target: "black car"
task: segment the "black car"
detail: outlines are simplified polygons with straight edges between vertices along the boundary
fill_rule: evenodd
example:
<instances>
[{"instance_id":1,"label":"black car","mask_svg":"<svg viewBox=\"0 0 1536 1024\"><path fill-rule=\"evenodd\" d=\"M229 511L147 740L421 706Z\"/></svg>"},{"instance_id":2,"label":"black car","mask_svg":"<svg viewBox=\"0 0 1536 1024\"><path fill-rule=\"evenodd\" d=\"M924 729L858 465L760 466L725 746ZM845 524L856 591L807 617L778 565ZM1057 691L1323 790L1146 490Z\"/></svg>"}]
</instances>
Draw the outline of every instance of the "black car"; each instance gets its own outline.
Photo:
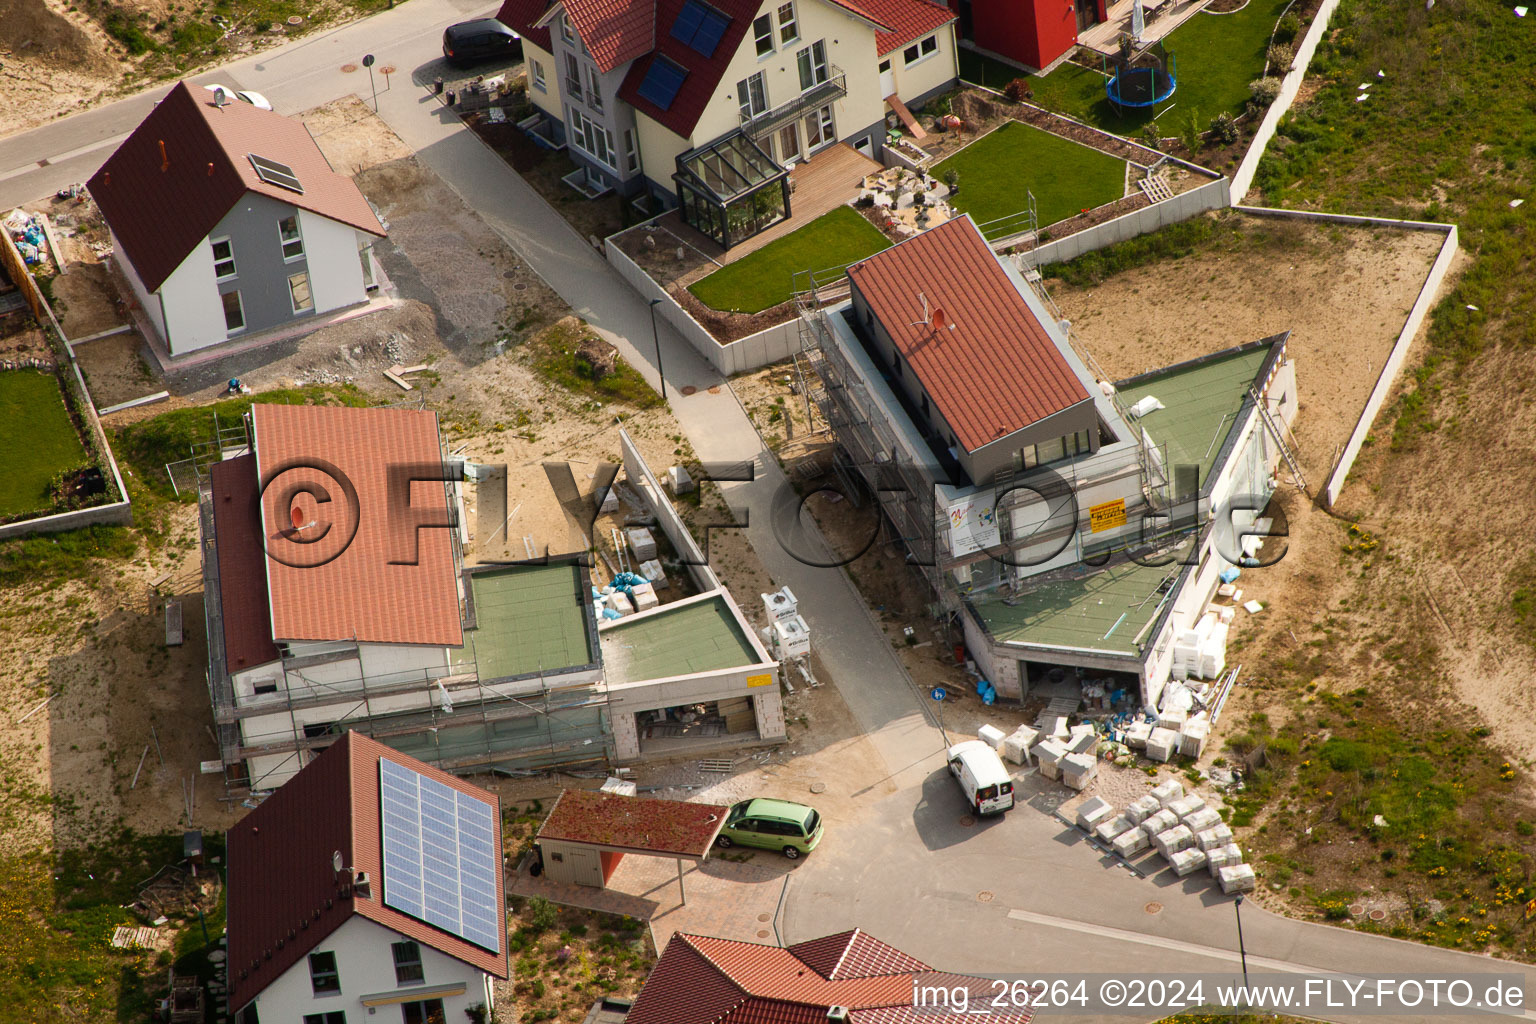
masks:
<instances>
[{"instance_id":1,"label":"black car","mask_svg":"<svg viewBox=\"0 0 1536 1024\"><path fill-rule=\"evenodd\" d=\"M522 41L514 31L495 19L481 19L455 24L446 29L443 36L443 54L448 63L456 67L467 67L476 63L501 60L519 60L522 56Z\"/></svg>"}]
</instances>

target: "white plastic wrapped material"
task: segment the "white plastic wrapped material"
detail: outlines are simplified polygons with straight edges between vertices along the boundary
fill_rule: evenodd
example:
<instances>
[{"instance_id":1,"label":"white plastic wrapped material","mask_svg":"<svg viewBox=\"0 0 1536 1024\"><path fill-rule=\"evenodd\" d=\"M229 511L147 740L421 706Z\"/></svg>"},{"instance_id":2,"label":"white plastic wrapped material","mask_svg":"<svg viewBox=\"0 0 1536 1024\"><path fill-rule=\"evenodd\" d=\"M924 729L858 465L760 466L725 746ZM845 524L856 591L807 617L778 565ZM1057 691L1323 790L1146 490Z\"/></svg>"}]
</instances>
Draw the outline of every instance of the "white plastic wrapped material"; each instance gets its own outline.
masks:
<instances>
[{"instance_id":1,"label":"white plastic wrapped material","mask_svg":"<svg viewBox=\"0 0 1536 1024\"><path fill-rule=\"evenodd\" d=\"M1256 887L1256 880L1253 868L1246 864L1236 864L1221 868L1217 876L1219 880L1223 893L1228 894L1253 891Z\"/></svg>"},{"instance_id":2,"label":"white plastic wrapped material","mask_svg":"<svg viewBox=\"0 0 1536 1024\"><path fill-rule=\"evenodd\" d=\"M1153 795L1146 795L1133 802L1126 808L1125 815L1133 825L1140 825L1150 816L1161 810L1161 803Z\"/></svg>"},{"instance_id":3,"label":"white plastic wrapped material","mask_svg":"<svg viewBox=\"0 0 1536 1024\"><path fill-rule=\"evenodd\" d=\"M1078 809L1076 817L1076 822L1079 827L1092 832L1097 825L1114 817L1115 813L1112 805L1102 798L1095 797L1082 804Z\"/></svg>"},{"instance_id":4,"label":"white plastic wrapped material","mask_svg":"<svg viewBox=\"0 0 1536 1024\"><path fill-rule=\"evenodd\" d=\"M1134 749L1144 749L1148 738L1154 727L1150 722L1136 722L1127 726L1124 732L1124 741L1126 745Z\"/></svg>"},{"instance_id":5,"label":"white plastic wrapped material","mask_svg":"<svg viewBox=\"0 0 1536 1024\"><path fill-rule=\"evenodd\" d=\"M1129 857L1148 848L1150 844L1150 839L1141 828L1131 828L1113 840L1112 845L1115 852L1122 857Z\"/></svg>"},{"instance_id":6,"label":"white plastic wrapped material","mask_svg":"<svg viewBox=\"0 0 1536 1024\"><path fill-rule=\"evenodd\" d=\"M1147 395L1132 405L1129 411L1131 415L1139 419L1155 411L1167 408L1155 396Z\"/></svg>"},{"instance_id":7,"label":"white plastic wrapped material","mask_svg":"<svg viewBox=\"0 0 1536 1024\"><path fill-rule=\"evenodd\" d=\"M607 605L622 615L634 614L635 608L628 595L621 591L614 591L604 596Z\"/></svg>"},{"instance_id":8,"label":"white plastic wrapped material","mask_svg":"<svg viewBox=\"0 0 1536 1024\"><path fill-rule=\"evenodd\" d=\"M645 527L633 527L625 529L628 545L638 561L647 561L657 558L657 549L654 537L649 529Z\"/></svg>"},{"instance_id":9,"label":"white plastic wrapped material","mask_svg":"<svg viewBox=\"0 0 1536 1024\"><path fill-rule=\"evenodd\" d=\"M1218 619L1221 623L1228 624L1234 621L1236 608L1232 606L1223 606L1217 610Z\"/></svg>"},{"instance_id":10,"label":"white plastic wrapped material","mask_svg":"<svg viewBox=\"0 0 1536 1024\"><path fill-rule=\"evenodd\" d=\"M1234 863L1224 848L1213 848L1205 851L1207 859L1207 867L1212 878L1217 878L1221 869Z\"/></svg>"},{"instance_id":11,"label":"white plastic wrapped material","mask_svg":"<svg viewBox=\"0 0 1536 1024\"><path fill-rule=\"evenodd\" d=\"M1185 877L1204 866L1208 856L1197 848L1185 848L1168 857L1169 863L1178 877Z\"/></svg>"},{"instance_id":12,"label":"white plastic wrapped material","mask_svg":"<svg viewBox=\"0 0 1536 1024\"><path fill-rule=\"evenodd\" d=\"M1153 839L1153 845L1161 855L1167 858L1180 851L1190 848L1194 845L1194 837L1188 828L1181 824L1156 835Z\"/></svg>"},{"instance_id":13,"label":"white plastic wrapped material","mask_svg":"<svg viewBox=\"0 0 1536 1024\"><path fill-rule=\"evenodd\" d=\"M1162 694L1160 704L1160 711L1164 712L1177 711L1183 711L1187 713L1193 706L1193 694L1188 687L1181 683L1175 683L1165 687ZM1190 654L1191 661L1195 657L1194 652ZM1192 652L1196 649L1191 647Z\"/></svg>"},{"instance_id":14,"label":"white plastic wrapped material","mask_svg":"<svg viewBox=\"0 0 1536 1024\"><path fill-rule=\"evenodd\" d=\"M1185 825L1198 834L1210 829L1221 823L1220 813L1212 807L1204 807L1180 819Z\"/></svg>"},{"instance_id":15,"label":"white plastic wrapped material","mask_svg":"<svg viewBox=\"0 0 1536 1024\"><path fill-rule=\"evenodd\" d=\"M644 611L657 606L659 602L653 585L648 583L637 584L632 587L630 592L637 611Z\"/></svg>"},{"instance_id":16,"label":"white plastic wrapped material","mask_svg":"<svg viewBox=\"0 0 1536 1024\"><path fill-rule=\"evenodd\" d=\"M1163 809L1149 816L1142 822L1141 827L1148 835L1149 839L1178 825L1178 818L1170 811Z\"/></svg>"},{"instance_id":17,"label":"white plastic wrapped material","mask_svg":"<svg viewBox=\"0 0 1536 1024\"><path fill-rule=\"evenodd\" d=\"M1038 734L1036 730L1028 726L1021 726L1003 740L1002 755L1006 760L1019 765L1027 764L1030 760L1029 753L1037 741Z\"/></svg>"},{"instance_id":18,"label":"white plastic wrapped material","mask_svg":"<svg viewBox=\"0 0 1536 1024\"><path fill-rule=\"evenodd\" d=\"M1161 762L1167 762L1177 750L1179 733L1170 729L1158 728L1153 730L1148 737L1146 744L1146 757Z\"/></svg>"},{"instance_id":19,"label":"white plastic wrapped material","mask_svg":"<svg viewBox=\"0 0 1536 1024\"><path fill-rule=\"evenodd\" d=\"M1006 736L1002 730L990 725L983 725L978 730L978 739L985 743L995 751L1000 748Z\"/></svg>"},{"instance_id":20,"label":"white plastic wrapped material","mask_svg":"<svg viewBox=\"0 0 1536 1024\"><path fill-rule=\"evenodd\" d=\"M1200 757L1202 753L1209 734L1210 725L1207 719L1196 719L1186 722L1180 732L1179 743L1179 752L1185 756L1196 758Z\"/></svg>"},{"instance_id":21,"label":"white plastic wrapped material","mask_svg":"<svg viewBox=\"0 0 1536 1024\"><path fill-rule=\"evenodd\" d=\"M1097 776L1097 759L1091 756L1080 754L1068 754L1060 763L1062 781L1072 789L1082 791Z\"/></svg>"},{"instance_id":22,"label":"white plastic wrapped material","mask_svg":"<svg viewBox=\"0 0 1536 1024\"><path fill-rule=\"evenodd\" d=\"M1226 824L1222 823L1197 832L1197 843L1202 850L1210 851L1226 845L1232 842L1232 831Z\"/></svg>"},{"instance_id":23,"label":"white plastic wrapped material","mask_svg":"<svg viewBox=\"0 0 1536 1024\"><path fill-rule=\"evenodd\" d=\"M1191 814L1204 808L1205 800L1196 794L1189 794L1178 798L1166 804L1166 808L1174 812L1181 820Z\"/></svg>"},{"instance_id":24,"label":"white plastic wrapped material","mask_svg":"<svg viewBox=\"0 0 1536 1024\"><path fill-rule=\"evenodd\" d=\"M644 561L639 566L639 573L657 589L664 589L670 586L664 568L659 560Z\"/></svg>"},{"instance_id":25,"label":"white plastic wrapped material","mask_svg":"<svg viewBox=\"0 0 1536 1024\"><path fill-rule=\"evenodd\" d=\"M1229 843L1219 849L1224 851L1229 864L1235 865L1243 862L1243 855L1241 849L1234 843Z\"/></svg>"},{"instance_id":26,"label":"white plastic wrapped material","mask_svg":"<svg viewBox=\"0 0 1536 1024\"><path fill-rule=\"evenodd\" d=\"M1187 710L1175 708L1159 712L1158 727L1177 731L1182 728L1188 717Z\"/></svg>"},{"instance_id":27,"label":"white plastic wrapped material","mask_svg":"<svg viewBox=\"0 0 1536 1024\"><path fill-rule=\"evenodd\" d=\"M1126 816L1122 814L1102 822L1094 829L1094 833L1102 842L1111 843L1118 837L1135 828L1135 824Z\"/></svg>"},{"instance_id":28,"label":"white plastic wrapped material","mask_svg":"<svg viewBox=\"0 0 1536 1024\"><path fill-rule=\"evenodd\" d=\"M1153 788L1151 795L1158 799L1160 808L1167 808L1176 801L1184 798L1185 792L1182 784L1176 779L1168 779Z\"/></svg>"}]
</instances>

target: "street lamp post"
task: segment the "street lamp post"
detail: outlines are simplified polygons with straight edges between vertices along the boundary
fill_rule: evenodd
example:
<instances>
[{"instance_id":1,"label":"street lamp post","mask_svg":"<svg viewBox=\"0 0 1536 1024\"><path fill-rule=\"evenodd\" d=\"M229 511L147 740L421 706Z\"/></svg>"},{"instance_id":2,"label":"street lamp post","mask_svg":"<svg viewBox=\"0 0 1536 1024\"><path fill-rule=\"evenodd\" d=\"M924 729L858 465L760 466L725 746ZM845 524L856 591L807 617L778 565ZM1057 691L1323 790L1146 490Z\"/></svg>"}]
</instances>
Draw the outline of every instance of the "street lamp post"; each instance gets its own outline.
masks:
<instances>
[{"instance_id":1,"label":"street lamp post","mask_svg":"<svg viewBox=\"0 0 1536 1024\"><path fill-rule=\"evenodd\" d=\"M1245 994L1246 995L1248 987L1248 971L1246 963L1246 955L1242 932L1240 908L1243 902L1243 897L1240 893L1236 896L1234 904L1236 919Z\"/></svg>"},{"instance_id":2,"label":"street lamp post","mask_svg":"<svg viewBox=\"0 0 1536 1024\"><path fill-rule=\"evenodd\" d=\"M662 363L661 349L659 343L659 334L657 330L655 308L663 299L658 298L650 300L650 312L653 335L653 342L656 352L658 376L660 383L660 393L663 401L667 401L667 391Z\"/></svg>"}]
</instances>

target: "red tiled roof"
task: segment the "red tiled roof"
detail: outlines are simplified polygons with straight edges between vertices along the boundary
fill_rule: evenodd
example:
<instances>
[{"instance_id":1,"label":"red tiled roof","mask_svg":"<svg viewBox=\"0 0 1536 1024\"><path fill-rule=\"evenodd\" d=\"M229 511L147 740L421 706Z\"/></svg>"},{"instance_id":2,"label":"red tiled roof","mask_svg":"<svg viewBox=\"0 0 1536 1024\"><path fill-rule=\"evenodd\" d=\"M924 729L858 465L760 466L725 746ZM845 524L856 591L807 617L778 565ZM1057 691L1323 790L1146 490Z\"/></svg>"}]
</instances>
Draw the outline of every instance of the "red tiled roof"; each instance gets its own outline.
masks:
<instances>
[{"instance_id":1,"label":"red tiled roof","mask_svg":"<svg viewBox=\"0 0 1536 1024\"><path fill-rule=\"evenodd\" d=\"M407 508L394 508L387 477L391 467L418 465L433 473L443 463L436 415L427 410L257 404L251 408L255 446L264 488L261 505L263 533L268 538L266 568L274 639L284 642L354 639L361 642L456 646L463 642L459 595L449 531L443 528L413 528ZM411 484L410 507L440 522L448 511L442 481ZM314 544L290 542L294 507L313 519L316 533L332 525ZM343 487L329 469L293 468L323 460L355 488L357 511L352 519ZM280 505L300 483L318 484L331 495L327 505L304 493L292 497L292 505ZM410 557L414 543L415 564L391 564ZM347 542L351 522L357 522L355 535Z\"/></svg>"},{"instance_id":2,"label":"red tiled roof","mask_svg":"<svg viewBox=\"0 0 1536 1024\"><path fill-rule=\"evenodd\" d=\"M697 858L705 857L724 823L730 807L659 799L644 799L597 791L576 789L563 790L539 831L538 838L590 844L624 850Z\"/></svg>"},{"instance_id":3,"label":"red tiled roof","mask_svg":"<svg viewBox=\"0 0 1536 1024\"><path fill-rule=\"evenodd\" d=\"M272 635L264 567L264 548L258 505L259 484L255 456L246 455L213 464L210 474L219 579L219 594L227 668L232 673L274 661L279 657Z\"/></svg>"},{"instance_id":4,"label":"red tiled roof","mask_svg":"<svg viewBox=\"0 0 1536 1024\"><path fill-rule=\"evenodd\" d=\"M760 5L760 0L711 0L711 5L731 19L712 57L706 58L687 45L671 37L670 30L687 0L656 0L655 50L633 62L619 90L620 99L685 139L689 138L747 33ZM663 110L638 94L651 62L663 55L687 71L687 75L670 107Z\"/></svg>"},{"instance_id":5,"label":"red tiled roof","mask_svg":"<svg viewBox=\"0 0 1536 1024\"><path fill-rule=\"evenodd\" d=\"M386 233L354 182L332 170L302 122L239 101L215 107L212 93L180 81L88 182L90 193L145 287L155 292L249 190L376 235ZM305 190L302 194L260 181L247 156L254 153L290 166Z\"/></svg>"},{"instance_id":6,"label":"red tiled roof","mask_svg":"<svg viewBox=\"0 0 1536 1024\"><path fill-rule=\"evenodd\" d=\"M650 52L655 44L658 27L656 0L562 0L561 5L591 57L601 70L606 72ZM671 21L665 23L670 30Z\"/></svg>"},{"instance_id":7,"label":"red tiled roof","mask_svg":"<svg viewBox=\"0 0 1536 1024\"><path fill-rule=\"evenodd\" d=\"M227 832L227 923L231 1007L243 1007L356 913L501 979L509 977L504 915L500 915L499 953L493 953L384 905L378 777L378 761L384 757L495 807L495 849L501 849L499 801L496 796L354 732L347 732L320 756ZM340 852L345 866L368 873L373 884L368 898L355 898L332 869L333 852ZM497 871L497 904L504 900L502 872Z\"/></svg>"},{"instance_id":8,"label":"red tiled roof","mask_svg":"<svg viewBox=\"0 0 1536 1024\"><path fill-rule=\"evenodd\" d=\"M551 30L546 26L535 25L550 7L549 0L506 0L495 16L497 20L511 28L524 40L547 52L552 52Z\"/></svg>"},{"instance_id":9,"label":"red tiled roof","mask_svg":"<svg viewBox=\"0 0 1536 1024\"><path fill-rule=\"evenodd\" d=\"M855 1010L849 1014L849 1024L940 1024L947 1019L973 1022L980 1019L993 1024L1029 1024L1034 1019L1031 1010L992 1008L989 1003L996 997L996 988L973 996L971 1005L985 1007L985 1013L964 1013L932 1006L917 1007L913 1006L889 1007Z\"/></svg>"},{"instance_id":10,"label":"red tiled roof","mask_svg":"<svg viewBox=\"0 0 1536 1024\"><path fill-rule=\"evenodd\" d=\"M848 276L883 325L965 450L971 451L1090 398L1086 388L988 246L969 215L924 232L848 268ZM925 298L930 322L923 323Z\"/></svg>"},{"instance_id":11,"label":"red tiled roof","mask_svg":"<svg viewBox=\"0 0 1536 1024\"><path fill-rule=\"evenodd\" d=\"M858 0L865 16L890 28L876 33L877 54L882 57L892 51L928 35L956 18L955 14L948 8L928 0Z\"/></svg>"},{"instance_id":12,"label":"red tiled roof","mask_svg":"<svg viewBox=\"0 0 1536 1024\"><path fill-rule=\"evenodd\" d=\"M857 929L786 947L795 955L823 977L833 980L840 980L927 971L928 966L915 958Z\"/></svg>"},{"instance_id":13,"label":"red tiled roof","mask_svg":"<svg viewBox=\"0 0 1536 1024\"><path fill-rule=\"evenodd\" d=\"M949 989L958 985L978 994L990 993L992 984L984 979L931 972L919 961L855 929L786 948L680 933L675 933L628 1015L628 1024L824 1024L829 1006L846 1006L853 1011L849 1019L864 1024L917 1024L935 1014L934 1008L913 1008L915 978L936 978ZM848 960L850 971L892 971L832 980L824 972L836 973ZM1028 1012L1003 1016L1004 1024L1029 1024Z\"/></svg>"}]
</instances>

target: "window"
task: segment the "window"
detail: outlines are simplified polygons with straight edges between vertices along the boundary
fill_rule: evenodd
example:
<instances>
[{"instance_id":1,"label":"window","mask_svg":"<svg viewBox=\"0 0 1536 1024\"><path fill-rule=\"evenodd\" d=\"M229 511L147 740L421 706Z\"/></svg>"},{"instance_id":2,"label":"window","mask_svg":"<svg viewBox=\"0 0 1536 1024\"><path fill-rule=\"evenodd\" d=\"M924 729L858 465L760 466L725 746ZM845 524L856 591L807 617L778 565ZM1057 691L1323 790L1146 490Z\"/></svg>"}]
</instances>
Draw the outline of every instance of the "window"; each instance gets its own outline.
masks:
<instances>
[{"instance_id":1,"label":"window","mask_svg":"<svg viewBox=\"0 0 1536 1024\"><path fill-rule=\"evenodd\" d=\"M579 109L570 108L571 138L581 150L592 156L610 168L615 166L614 142L611 131L604 128L598 123L586 117Z\"/></svg>"},{"instance_id":2,"label":"window","mask_svg":"<svg viewBox=\"0 0 1536 1024\"><path fill-rule=\"evenodd\" d=\"M674 22L670 33L672 37L685 44L705 58L711 58L730 23L730 17L698 0L686 0L682 10Z\"/></svg>"},{"instance_id":3,"label":"window","mask_svg":"<svg viewBox=\"0 0 1536 1024\"><path fill-rule=\"evenodd\" d=\"M566 82L565 87L567 96L576 100L582 100L582 89L580 69L580 65L577 59L573 54L567 53L565 57L566 65Z\"/></svg>"},{"instance_id":4,"label":"window","mask_svg":"<svg viewBox=\"0 0 1536 1024\"><path fill-rule=\"evenodd\" d=\"M835 136L832 106L829 104L812 113L805 118L808 151L813 151L835 141Z\"/></svg>"},{"instance_id":5,"label":"window","mask_svg":"<svg viewBox=\"0 0 1536 1024\"><path fill-rule=\"evenodd\" d=\"M228 332L234 332L244 329L245 325L242 304L239 291L233 291L222 294L221 300Z\"/></svg>"},{"instance_id":6,"label":"window","mask_svg":"<svg viewBox=\"0 0 1536 1024\"><path fill-rule=\"evenodd\" d=\"M395 973L398 985L424 982L424 972L419 944L414 941L404 941L391 944Z\"/></svg>"},{"instance_id":7,"label":"window","mask_svg":"<svg viewBox=\"0 0 1536 1024\"><path fill-rule=\"evenodd\" d=\"M571 24L566 16L563 13L560 20L561 36L568 43L575 43L575 36Z\"/></svg>"},{"instance_id":8,"label":"window","mask_svg":"<svg viewBox=\"0 0 1536 1024\"><path fill-rule=\"evenodd\" d=\"M931 35L917 43L907 47L903 51L903 57L904 65L912 65L934 54L938 49L937 37Z\"/></svg>"},{"instance_id":9,"label":"window","mask_svg":"<svg viewBox=\"0 0 1536 1024\"><path fill-rule=\"evenodd\" d=\"M664 57L658 57L653 60L638 90L639 95L662 110L667 110L675 99L687 75L686 69Z\"/></svg>"},{"instance_id":10,"label":"window","mask_svg":"<svg viewBox=\"0 0 1536 1024\"><path fill-rule=\"evenodd\" d=\"M414 1002L402 1003L402 1018L403 1024L446 1024L446 1017L443 1001L439 999L433 999Z\"/></svg>"},{"instance_id":11,"label":"window","mask_svg":"<svg viewBox=\"0 0 1536 1024\"><path fill-rule=\"evenodd\" d=\"M590 107L600 113L604 110L599 75L595 66L588 66L586 70L588 86L587 100Z\"/></svg>"},{"instance_id":12,"label":"window","mask_svg":"<svg viewBox=\"0 0 1536 1024\"><path fill-rule=\"evenodd\" d=\"M231 240L227 238L213 240L211 244L213 253L215 273L218 280L227 280L237 276L236 264L234 259Z\"/></svg>"},{"instance_id":13,"label":"window","mask_svg":"<svg viewBox=\"0 0 1536 1024\"><path fill-rule=\"evenodd\" d=\"M341 989L336 959L334 951L309 954L308 961L314 994L339 993Z\"/></svg>"},{"instance_id":14,"label":"window","mask_svg":"<svg viewBox=\"0 0 1536 1024\"><path fill-rule=\"evenodd\" d=\"M314 306L309 280L307 272L302 272L288 277L288 283L293 310L296 314L312 310Z\"/></svg>"},{"instance_id":15,"label":"window","mask_svg":"<svg viewBox=\"0 0 1536 1024\"><path fill-rule=\"evenodd\" d=\"M784 4L778 8L777 15L781 45L787 45L799 39L799 33L794 4L790 2Z\"/></svg>"},{"instance_id":16,"label":"window","mask_svg":"<svg viewBox=\"0 0 1536 1024\"><path fill-rule=\"evenodd\" d=\"M288 261L304 257L304 245L296 215L279 219L279 230L284 260Z\"/></svg>"},{"instance_id":17,"label":"window","mask_svg":"<svg viewBox=\"0 0 1536 1024\"><path fill-rule=\"evenodd\" d=\"M767 106L765 82L763 72L758 72L738 83L738 96L741 113L744 118L750 118L766 112Z\"/></svg>"},{"instance_id":18,"label":"window","mask_svg":"<svg viewBox=\"0 0 1536 1024\"><path fill-rule=\"evenodd\" d=\"M306 1014L303 1018L303 1024L346 1024L345 1011L330 1011L322 1013Z\"/></svg>"},{"instance_id":19,"label":"window","mask_svg":"<svg viewBox=\"0 0 1536 1024\"><path fill-rule=\"evenodd\" d=\"M634 134L632 130L626 129L623 134L626 170L633 173L639 169L639 161L634 139Z\"/></svg>"},{"instance_id":20,"label":"window","mask_svg":"<svg viewBox=\"0 0 1536 1024\"><path fill-rule=\"evenodd\" d=\"M819 40L810 46L802 49L797 54L800 85L802 91L807 91L828 81L829 70L824 40Z\"/></svg>"},{"instance_id":21,"label":"window","mask_svg":"<svg viewBox=\"0 0 1536 1024\"><path fill-rule=\"evenodd\" d=\"M762 57L775 51L772 16L768 15L762 15L753 21L753 30L757 56Z\"/></svg>"},{"instance_id":22,"label":"window","mask_svg":"<svg viewBox=\"0 0 1536 1024\"><path fill-rule=\"evenodd\" d=\"M542 92L547 92L547 87L544 68L542 62L535 60L530 61L531 73L531 78L534 88Z\"/></svg>"}]
</instances>

